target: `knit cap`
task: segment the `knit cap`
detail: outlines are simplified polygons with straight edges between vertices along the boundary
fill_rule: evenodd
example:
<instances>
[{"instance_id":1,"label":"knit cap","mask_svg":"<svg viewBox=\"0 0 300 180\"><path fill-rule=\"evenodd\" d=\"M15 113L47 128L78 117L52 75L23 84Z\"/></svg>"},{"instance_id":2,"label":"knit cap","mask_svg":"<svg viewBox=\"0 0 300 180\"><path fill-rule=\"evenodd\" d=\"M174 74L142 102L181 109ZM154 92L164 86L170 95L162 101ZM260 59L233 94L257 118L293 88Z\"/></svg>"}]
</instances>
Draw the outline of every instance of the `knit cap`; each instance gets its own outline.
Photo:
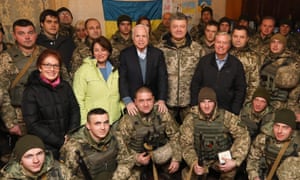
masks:
<instances>
[{"instance_id":1,"label":"knit cap","mask_svg":"<svg viewBox=\"0 0 300 180\"><path fill-rule=\"evenodd\" d=\"M279 40L284 46L285 48L287 43L286 37L282 35L279 33L276 34L271 37L271 42L274 40Z\"/></svg>"},{"instance_id":2,"label":"knit cap","mask_svg":"<svg viewBox=\"0 0 300 180\"><path fill-rule=\"evenodd\" d=\"M296 129L296 117L294 112L288 109L280 109L275 112L275 118L274 123L281 123L285 124L289 126L293 129Z\"/></svg>"},{"instance_id":3,"label":"knit cap","mask_svg":"<svg viewBox=\"0 0 300 180\"><path fill-rule=\"evenodd\" d=\"M288 19L283 19L281 20L280 21L280 26L284 24L289 25L287 26L292 27L292 21Z\"/></svg>"},{"instance_id":4,"label":"knit cap","mask_svg":"<svg viewBox=\"0 0 300 180\"><path fill-rule=\"evenodd\" d=\"M261 87L258 87L255 91L253 95L253 96L252 100L256 98L256 97L260 97L265 99L269 105L270 101L270 96L268 92L265 88Z\"/></svg>"},{"instance_id":5,"label":"knit cap","mask_svg":"<svg viewBox=\"0 0 300 180\"><path fill-rule=\"evenodd\" d=\"M20 161L23 155L29 150L35 148L40 148L44 150L45 150L45 148L44 144L40 138L36 136L32 135L26 135L22 137L16 142L16 144L14 150L14 151L17 161Z\"/></svg>"},{"instance_id":6,"label":"knit cap","mask_svg":"<svg viewBox=\"0 0 300 180\"><path fill-rule=\"evenodd\" d=\"M127 15L122 15L118 17L117 22L118 27L119 25L122 21L130 21L128 22L132 23L132 19Z\"/></svg>"},{"instance_id":7,"label":"knit cap","mask_svg":"<svg viewBox=\"0 0 300 180\"><path fill-rule=\"evenodd\" d=\"M198 97L198 102L200 102L206 99L213 100L211 101L217 102L217 99L215 91L211 88L207 87L203 87L200 91Z\"/></svg>"}]
</instances>

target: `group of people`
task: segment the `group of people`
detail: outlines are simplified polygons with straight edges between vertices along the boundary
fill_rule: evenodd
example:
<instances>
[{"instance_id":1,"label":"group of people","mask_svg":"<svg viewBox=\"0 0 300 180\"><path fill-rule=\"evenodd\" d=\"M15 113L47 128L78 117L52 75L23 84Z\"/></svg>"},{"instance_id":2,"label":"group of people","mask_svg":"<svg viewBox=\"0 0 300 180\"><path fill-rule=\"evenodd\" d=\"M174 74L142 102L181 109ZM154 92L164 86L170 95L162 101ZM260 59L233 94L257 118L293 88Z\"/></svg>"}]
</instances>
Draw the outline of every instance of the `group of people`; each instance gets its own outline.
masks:
<instances>
[{"instance_id":1,"label":"group of people","mask_svg":"<svg viewBox=\"0 0 300 180\"><path fill-rule=\"evenodd\" d=\"M0 54L0 89L1 117L5 134L1 149L1 159L6 154L11 154L0 172L1 179L111 179L115 180L140 179L243 179L257 180L262 179L300 179L299 165L300 139L297 129L297 123L300 119L300 69L299 49L297 39L290 40L291 24L286 20L280 22L280 33L273 34L275 19L269 16L262 18L259 31L253 35L247 24L247 19L240 18L240 24L230 29L231 21L225 17L218 22L213 20L213 11L209 6L202 9L200 23L188 32L188 18L182 13L165 13L160 24L156 30L151 31L151 21L145 16L141 17L133 28L131 16L121 14L117 20L118 31L110 38L102 36L100 22L95 18L79 21L73 28L71 11L64 7L57 10L45 9L40 16L41 31L38 35L32 21L25 19L18 19L13 24L14 45L6 46ZM18 139L15 145L13 139Z\"/></svg>"}]
</instances>

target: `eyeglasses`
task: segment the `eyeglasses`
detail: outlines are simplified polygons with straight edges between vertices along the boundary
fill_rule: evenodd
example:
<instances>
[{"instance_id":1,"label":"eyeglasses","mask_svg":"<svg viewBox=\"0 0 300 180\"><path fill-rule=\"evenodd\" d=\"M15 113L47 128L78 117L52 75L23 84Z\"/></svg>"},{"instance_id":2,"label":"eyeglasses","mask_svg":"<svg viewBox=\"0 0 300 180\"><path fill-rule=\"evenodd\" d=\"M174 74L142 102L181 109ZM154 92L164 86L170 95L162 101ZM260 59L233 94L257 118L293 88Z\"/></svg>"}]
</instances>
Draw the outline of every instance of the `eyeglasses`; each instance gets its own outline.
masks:
<instances>
[{"instance_id":1,"label":"eyeglasses","mask_svg":"<svg viewBox=\"0 0 300 180\"><path fill-rule=\"evenodd\" d=\"M56 70L60 69L60 65L56 64L52 64L46 63L48 64L41 64L47 69L52 69L52 68Z\"/></svg>"}]
</instances>

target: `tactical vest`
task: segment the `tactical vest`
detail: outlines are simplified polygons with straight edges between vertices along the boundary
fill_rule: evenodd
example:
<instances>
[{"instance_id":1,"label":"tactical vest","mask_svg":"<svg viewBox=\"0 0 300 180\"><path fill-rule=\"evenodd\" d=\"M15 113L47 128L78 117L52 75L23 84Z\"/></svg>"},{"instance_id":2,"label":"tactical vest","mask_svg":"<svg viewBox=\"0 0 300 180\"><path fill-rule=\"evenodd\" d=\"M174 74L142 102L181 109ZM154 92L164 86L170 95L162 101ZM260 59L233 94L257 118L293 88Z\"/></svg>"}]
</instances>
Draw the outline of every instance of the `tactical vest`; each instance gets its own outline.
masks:
<instances>
[{"instance_id":1,"label":"tactical vest","mask_svg":"<svg viewBox=\"0 0 300 180\"><path fill-rule=\"evenodd\" d=\"M288 65L288 62L285 62L279 66L274 64L273 61L267 61L262 67L260 70L260 76L261 86L265 88L269 92L271 96L270 97L271 101L277 101L286 102L288 99L289 91L285 89L279 88L276 85L275 80L276 74L279 68L283 66Z\"/></svg>"},{"instance_id":2,"label":"tactical vest","mask_svg":"<svg viewBox=\"0 0 300 180\"><path fill-rule=\"evenodd\" d=\"M272 129L272 125L271 121L273 118L273 113L269 112L266 113L268 114L262 115L258 115L260 116L256 118L259 119L259 122L256 122L252 119L257 117L253 117L251 110L251 107L249 107L248 111L241 111L240 117L242 122L246 125L250 135L252 141L253 140L254 140L257 135L262 132L263 133L268 134Z\"/></svg>"},{"instance_id":3,"label":"tactical vest","mask_svg":"<svg viewBox=\"0 0 300 180\"><path fill-rule=\"evenodd\" d=\"M96 150L88 144L87 143L83 145L84 159L87 166L91 175L93 178L98 177L96 178L101 177L101 174L107 174L107 172L109 172L113 173L115 170L117 166L117 162L116 158L118 152L117 141L113 136L108 146L106 151L98 151Z\"/></svg>"},{"instance_id":4,"label":"tactical vest","mask_svg":"<svg viewBox=\"0 0 300 180\"><path fill-rule=\"evenodd\" d=\"M267 165L269 170L270 170L281 148L277 146L276 147L276 143L278 143L275 138L270 137L272 136L267 136L266 140L265 153ZM298 156L298 152L297 154L298 149L298 145L293 139L292 141L289 145L284 154L280 162L281 162L288 157L293 156Z\"/></svg>"},{"instance_id":5,"label":"tactical vest","mask_svg":"<svg viewBox=\"0 0 300 180\"><path fill-rule=\"evenodd\" d=\"M224 125L224 117L225 111L220 109L220 113L217 118L213 121L207 121L199 120L198 121L199 117L195 117L194 124L194 146L199 157L202 157L202 159L207 160L217 160L218 158L217 154L220 152L224 151L229 150L232 145L232 139L229 133L229 131Z\"/></svg>"},{"instance_id":6,"label":"tactical vest","mask_svg":"<svg viewBox=\"0 0 300 180\"><path fill-rule=\"evenodd\" d=\"M150 124L146 124L137 118L136 117L133 121L135 131L136 130L131 138L129 143L129 147L139 153L145 152L146 150L144 147L144 143L146 143L150 145L152 145L153 149L155 149L164 145L168 142L168 139L165 133L165 126L166 125L162 124L161 119L158 115L153 115L152 119Z\"/></svg>"}]
</instances>

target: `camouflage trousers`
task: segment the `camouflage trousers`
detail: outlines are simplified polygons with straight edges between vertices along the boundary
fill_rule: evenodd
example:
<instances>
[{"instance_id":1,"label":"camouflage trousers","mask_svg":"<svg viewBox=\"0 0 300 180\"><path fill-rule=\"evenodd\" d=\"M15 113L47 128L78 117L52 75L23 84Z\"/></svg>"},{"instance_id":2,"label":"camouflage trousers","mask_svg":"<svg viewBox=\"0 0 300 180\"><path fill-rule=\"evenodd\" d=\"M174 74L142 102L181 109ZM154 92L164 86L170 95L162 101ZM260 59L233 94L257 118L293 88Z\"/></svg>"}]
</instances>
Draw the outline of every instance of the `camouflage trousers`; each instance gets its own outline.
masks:
<instances>
[{"instance_id":1,"label":"camouflage trousers","mask_svg":"<svg viewBox=\"0 0 300 180\"><path fill-rule=\"evenodd\" d=\"M225 180L233 180L235 177L237 171L234 168L232 171L228 172L222 172L219 170L218 163L214 163L209 169L209 170L208 174L206 174L201 177L201 180L206 180L215 179L211 177L216 177L216 179ZM188 180L186 178L189 172L190 168L188 167L187 167L182 170L182 179L184 180ZM201 176L197 176L193 170L192 175L190 180L199 180L197 179Z\"/></svg>"},{"instance_id":2,"label":"camouflage trousers","mask_svg":"<svg viewBox=\"0 0 300 180\"><path fill-rule=\"evenodd\" d=\"M179 124L182 124L183 121L186 116L189 112L190 111L190 107L189 106L183 107L174 107L168 106L169 112L173 117Z\"/></svg>"},{"instance_id":3,"label":"camouflage trousers","mask_svg":"<svg viewBox=\"0 0 300 180\"><path fill-rule=\"evenodd\" d=\"M25 122L24 122L22 113L21 108L17 107L19 108L15 108L16 113L17 117L18 124L20 127L22 134L23 135L27 134L27 131Z\"/></svg>"}]
</instances>

